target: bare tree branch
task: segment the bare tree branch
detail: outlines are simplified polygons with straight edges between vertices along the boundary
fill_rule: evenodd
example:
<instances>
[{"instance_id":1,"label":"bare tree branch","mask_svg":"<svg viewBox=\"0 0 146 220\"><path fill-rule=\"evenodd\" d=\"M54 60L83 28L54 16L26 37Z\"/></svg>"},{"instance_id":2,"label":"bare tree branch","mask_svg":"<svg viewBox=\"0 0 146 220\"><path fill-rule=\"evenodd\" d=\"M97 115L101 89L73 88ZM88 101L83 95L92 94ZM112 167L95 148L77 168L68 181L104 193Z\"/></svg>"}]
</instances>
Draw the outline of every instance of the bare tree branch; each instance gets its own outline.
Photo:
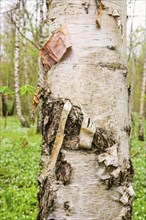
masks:
<instances>
[{"instance_id":1,"label":"bare tree branch","mask_svg":"<svg viewBox=\"0 0 146 220\"><path fill-rule=\"evenodd\" d=\"M28 41L36 48L39 50L39 48L35 43L25 36L24 35L20 30L20 29L16 24L16 23L13 18L12 15L10 15L7 11L7 15L8 17L12 22L19 32L23 38L24 38Z\"/></svg>"}]
</instances>

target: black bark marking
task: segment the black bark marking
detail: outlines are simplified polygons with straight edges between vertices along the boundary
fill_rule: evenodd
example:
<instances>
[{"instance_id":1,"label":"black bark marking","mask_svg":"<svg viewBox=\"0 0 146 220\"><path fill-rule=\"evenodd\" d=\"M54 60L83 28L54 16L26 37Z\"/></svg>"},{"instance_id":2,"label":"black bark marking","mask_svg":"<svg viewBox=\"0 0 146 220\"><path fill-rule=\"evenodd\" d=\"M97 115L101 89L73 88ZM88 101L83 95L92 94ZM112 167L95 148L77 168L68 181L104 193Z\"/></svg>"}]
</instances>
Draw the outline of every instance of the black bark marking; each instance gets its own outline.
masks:
<instances>
[{"instance_id":1,"label":"black bark marking","mask_svg":"<svg viewBox=\"0 0 146 220\"><path fill-rule=\"evenodd\" d=\"M49 176L45 179L45 180L41 187L40 186L40 190L38 194L39 208L39 212L37 218L37 220L44 220L48 215L48 213L52 212L54 210L55 206L55 202L56 196L55 192L51 189L51 182L52 182Z\"/></svg>"},{"instance_id":2,"label":"black bark marking","mask_svg":"<svg viewBox=\"0 0 146 220\"><path fill-rule=\"evenodd\" d=\"M55 173L56 175L56 179L61 182L65 185L69 184L71 180L72 171L72 167L71 166L68 162L64 160L64 157L62 153L60 153L57 164Z\"/></svg>"},{"instance_id":3,"label":"black bark marking","mask_svg":"<svg viewBox=\"0 0 146 220\"><path fill-rule=\"evenodd\" d=\"M112 46L110 45L106 47L110 50L116 50L116 46Z\"/></svg>"}]
</instances>

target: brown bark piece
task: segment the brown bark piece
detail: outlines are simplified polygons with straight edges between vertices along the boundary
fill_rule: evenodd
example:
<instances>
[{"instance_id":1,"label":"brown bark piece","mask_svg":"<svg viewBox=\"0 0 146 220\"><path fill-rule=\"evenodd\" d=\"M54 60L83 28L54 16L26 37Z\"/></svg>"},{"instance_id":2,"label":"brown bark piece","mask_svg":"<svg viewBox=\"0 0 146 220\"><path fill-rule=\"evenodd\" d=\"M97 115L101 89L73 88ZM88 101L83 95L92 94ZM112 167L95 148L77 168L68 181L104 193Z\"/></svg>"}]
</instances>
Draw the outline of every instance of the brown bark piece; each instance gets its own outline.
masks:
<instances>
[{"instance_id":1,"label":"brown bark piece","mask_svg":"<svg viewBox=\"0 0 146 220\"><path fill-rule=\"evenodd\" d=\"M100 28L101 26L101 18L103 11L104 8L105 10L105 5L100 1L102 0L99 0L97 4L98 12L97 10L96 21L97 28Z\"/></svg>"},{"instance_id":2,"label":"brown bark piece","mask_svg":"<svg viewBox=\"0 0 146 220\"><path fill-rule=\"evenodd\" d=\"M62 145L64 137L64 131L67 119L70 111L72 107L72 104L68 101L67 101L64 106L61 117L58 129L56 136L56 137L53 148L51 153L50 160L49 169L52 170L55 166L57 161L58 155Z\"/></svg>"},{"instance_id":3,"label":"brown bark piece","mask_svg":"<svg viewBox=\"0 0 146 220\"><path fill-rule=\"evenodd\" d=\"M67 49L71 47L72 46L71 43L70 37L68 31L66 27L61 27L57 32L53 33L53 34L50 38L45 44L44 46L40 51L40 55L42 59L42 63L43 63L45 71L47 71L55 64L60 61L64 54L66 53Z\"/></svg>"},{"instance_id":4,"label":"brown bark piece","mask_svg":"<svg viewBox=\"0 0 146 220\"><path fill-rule=\"evenodd\" d=\"M31 120L35 119L34 118L34 114L37 107L39 103L41 93L41 89L38 85L36 93L34 95L32 102L31 116Z\"/></svg>"}]
</instances>

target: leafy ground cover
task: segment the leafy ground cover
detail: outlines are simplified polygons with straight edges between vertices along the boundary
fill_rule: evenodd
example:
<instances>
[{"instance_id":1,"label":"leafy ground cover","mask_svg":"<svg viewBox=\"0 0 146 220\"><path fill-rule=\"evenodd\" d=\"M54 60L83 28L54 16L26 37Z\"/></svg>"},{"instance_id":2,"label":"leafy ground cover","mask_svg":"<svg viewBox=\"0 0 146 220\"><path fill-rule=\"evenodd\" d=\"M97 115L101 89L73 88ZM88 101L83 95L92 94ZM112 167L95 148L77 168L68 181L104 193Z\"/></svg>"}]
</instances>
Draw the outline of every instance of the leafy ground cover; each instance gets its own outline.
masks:
<instances>
[{"instance_id":1,"label":"leafy ground cover","mask_svg":"<svg viewBox=\"0 0 146 220\"><path fill-rule=\"evenodd\" d=\"M13 117L9 117L7 122L7 126L4 130L4 119L0 120L1 124L0 128L1 130L0 134L1 138L0 142L1 146L0 151L1 156L0 165L0 220L14 220L16 219L21 220L35 220L37 213L37 194L38 190L37 183L37 175L39 171L40 145L41 137L35 131L35 127L27 128L22 128L19 123L17 118Z\"/></svg>"},{"instance_id":2,"label":"leafy ground cover","mask_svg":"<svg viewBox=\"0 0 146 220\"><path fill-rule=\"evenodd\" d=\"M41 139L40 135L36 134L34 125L30 128L22 128L17 118L15 117L8 117L7 126L8 127L4 128L4 119L0 120L1 125L0 126L0 138L1 136L0 142L1 146L0 151L1 156L0 165L0 220L35 220L37 213L37 194L38 190L37 181L37 175L39 172L40 146ZM135 196L133 206L133 220L146 220L146 171L145 173L146 165L146 152L145 143L140 141L137 139L138 119L136 115L134 117L134 128L132 133L131 146L131 155L134 168L135 172L134 181Z\"/></svg>"},{"instance_id":3,"label":"leafy ground cover","mask_svg":"<svg viewBox=\"0 0 146 220\"><path fill-rule=\"evenodd\" d=\"M133 220L146 220L146 139L145 142L141 141L139 141L137 137L138 131L138 118L136 114L134 114L134 123L131 141L131 149L130 154L131 152L131 157L135 173L134 178L134 185L135 195L133 205ZM145 123L145 129L144 129L146 132L146 120ZM145 135L145 140L146 138L146 133Z\"/></svg>"}]
</instances>

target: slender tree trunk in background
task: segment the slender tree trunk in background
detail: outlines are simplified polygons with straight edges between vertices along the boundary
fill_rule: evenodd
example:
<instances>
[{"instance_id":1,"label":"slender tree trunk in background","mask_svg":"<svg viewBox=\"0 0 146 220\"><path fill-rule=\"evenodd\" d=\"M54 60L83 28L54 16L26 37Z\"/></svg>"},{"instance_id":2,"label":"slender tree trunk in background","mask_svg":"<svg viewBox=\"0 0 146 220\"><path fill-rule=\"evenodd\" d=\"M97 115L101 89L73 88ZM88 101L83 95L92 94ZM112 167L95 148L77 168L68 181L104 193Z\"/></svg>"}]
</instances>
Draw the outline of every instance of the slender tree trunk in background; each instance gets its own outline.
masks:
<instances>
[{"instance_id":1,"label":"slender tree trunk in background","mask_svg":"<svg viewBox=\"0 0 146 220\"><path fill-rule=\"evenodd\" d=\"M22 15L23 21L22 20L23 24L23 26L22 24L23 29L22 31L24 36L23 41L24 58L23 67L24 74L25 84L28 85L29 85L29 77L27 68L28 64L27 59L27 49L26 51L27 42L25 36L26 38L26 12L25 14L26 6L26 2L28 1L24 0L22 2L22 7L23 17ZM30 99L29 101L29 96L27 96L27 102L28 110L29 116L31 111Z\"/></svg>"},{"instance_id":2,"label":"slender tree trunk in background","mask_svg":"<svg viewBox=\"0 0 146 220\"><path fill-rule=\"evenodd\" d=\"M102 2L92 0L88 1L78 0L73 1L69 0L54 0L48 1L50 4L49 11L50 21L49 32L55 31L61 25L67 25L72 43L72 49L67 52L62 61L52 67L48 73L48 85L42 91L43 136L41 160L41 172L39 176L40 190L38 195L39 207L38 220L51 219L81 220L85 219L90 220L116 220L131 220L131 203L133 194L132 183L133 170L129 157L129 145L130 123L128 107L128 91L126 81L127 74L126 51L126 1L111 0Z\"/></svg>"},{"instance_id":3,"label":"slender tree trunk in background","mask_svg":"<svg viewBox=\"0 0 146 220\"><path fill-rule=\"evenodd\" d=\"M15 105L15 100L14 98L12 106L9 112L8 113L9 117L10 116L14 115Z\"/></svg>"},{"instance_id":4,"label":"slender tree trunk in background","mask_svg":"<svg viewBox=\"0 0 146 220\"><path fill-rule=\"evenodd\" d=\"M19 84L19 63L20 47L20 35L18 30L16 27L15 40L15 46L14 63L15 61L14 66L14 72L15 94L15 98L16 108L17 114L22 126L25 127L29 127L28 123L24 117L22 113L21 104L21 102L19 92L20 87ZM19 15L20 11L20 2L19 0L18 6L15 17L16 20L15 21L18 28L20 23L20 17L19 19L20 13Z\"/></svg>"},{"instance_id":5,"label":"slender tree trunk in background","mask_svg":"<svg viewBox=\"0 0 146 220\"><path fill-rule=\"evenodd\" d=\"M25 39L26 33L26 19L25 10L26 4L26 0L23 0L22 3L23 20L23 29L22 31L24 36L23 39L24 56L24 68L23 66L24 72L25 84L28 85L29 85L29 78L27 68L27 61L26 46L26 37Z\"/></svg>"},{"instance_id":6,"label":"slender tree trunk in background","mask_svg":"<svg viewBox=\"0 0 146 220\"><path fill-rule=\"evenodd\" d=\"M38 39L39 47L40 49L43 45L43 29L44 17L43 12L44 0L40 0L39 5L40 12L39 27L39 34ZM38 114L37 129L37 133L40 133L42 130L42 101L40 101L38 109ZM41 63L40 62L40 58L38 58L38 85L39 87L43 87L44 85L44 80L42 72L43 72Z\"/></svg>"},{"instance_id":7,"label":"slender tree trunk in background","mask_svg":"<svg viewBox=\"0 0 146 220\"><path fill-rule=\"evenodd\" d=\"M7 115L8 111L6 99L4 95L2 93L2 114L5 118Z\"/></svg>"},{"instance_id":8,"label":"slender tree trunk in background","mask_svg":"<svg viewBox=\"0 0 146 220\"><path fill-rule=\"evenodd\" d=\"M4 94L0 94L1 99L1 103L0 108L2 111L1 110L2 116L6 117L8 112L8 109L5 95ZM1 56L0 59L0 86L3 86L2 79L2 75L1 60Z\"/></svg>"},{"instance_id":9,"label":"slender tree trunk in background","mask_svg":"<svg viewBox=\"0 0 146 220\"><path fill-rule=\"evenodd\" d=\"M140 105L139 120L139 132L138 136L139 140L144 141L144 119L143 121L144 113L144 105L145 101L144 103L144 98L146 94L146 59L145 57L144 64L144 69L142 82L141 93Z\"/></svg>"}]
</instances>

